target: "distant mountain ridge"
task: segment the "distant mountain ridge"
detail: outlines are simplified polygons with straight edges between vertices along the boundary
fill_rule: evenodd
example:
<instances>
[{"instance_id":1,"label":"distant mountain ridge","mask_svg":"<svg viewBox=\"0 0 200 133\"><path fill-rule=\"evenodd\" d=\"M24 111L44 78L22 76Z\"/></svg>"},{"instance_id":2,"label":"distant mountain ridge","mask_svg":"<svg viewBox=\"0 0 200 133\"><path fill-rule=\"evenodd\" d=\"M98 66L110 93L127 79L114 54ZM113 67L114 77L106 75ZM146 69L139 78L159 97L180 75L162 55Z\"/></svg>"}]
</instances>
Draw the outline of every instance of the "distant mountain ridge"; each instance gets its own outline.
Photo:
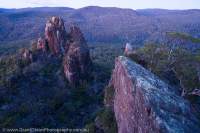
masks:
<instances>
[{"instance_id":1,"label":"distant mountain ridge","mask_svg":"<svg viewBox=\"0 0 200 133\"><path fill-rule=\"evenodd\" d=\"M84 34L84 35L89 42L119 42L130 41L136 44L143 44L146 42L163 42L166 32L183 32L191 35L195 37L200 37L200 10L196 9L188 10L175 10L153 9L131 10L133 9L123 9L112 7L101 7L91 6L78 9L69 8L65 7L44 7L34 8L12 9L0 9L0 42L5 42L23 40L29 40L38 38L43 32L44 26L45 28L44 22L52 16L59 16L63 18L65 22L66 27L69 27L69 23L76 23L80 27Z\"/></svg>"}]
</instances>

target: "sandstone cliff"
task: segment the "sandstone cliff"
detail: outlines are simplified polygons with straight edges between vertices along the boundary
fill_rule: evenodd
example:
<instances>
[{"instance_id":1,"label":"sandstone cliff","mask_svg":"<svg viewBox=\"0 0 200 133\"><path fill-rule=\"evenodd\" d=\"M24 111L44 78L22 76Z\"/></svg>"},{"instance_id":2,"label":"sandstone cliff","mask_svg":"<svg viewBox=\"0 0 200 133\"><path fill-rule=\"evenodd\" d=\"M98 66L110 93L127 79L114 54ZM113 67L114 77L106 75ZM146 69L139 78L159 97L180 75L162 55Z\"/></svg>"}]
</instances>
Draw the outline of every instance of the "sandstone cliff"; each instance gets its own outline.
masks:
<instances>
[{"instance_id":1,"label":"sandstone cliff","mask_svg":"<svg viewBox=\"0 0 200 133\"><path fill-rule=\"evenodd\" d=\"M70 37L69 47L65 49L66 51L64 58L64 64L63 62L64 67L64 71L65 75L69 82L73 85L78 85L81 81L82 80L87 79L91 70L91 61L89 51L89 49L83 35L81 31L78 27L74 26L73 26L70 28L71 30L69 35Z\"/></svg>"},{"instance_id":2,"label":"sandstone cliff","mask_svg":"<svg viewBox=\"0 0 200 133\"><path fill-rule=\"evenodd\" d=\"M45 32L45 38L48 42L48 45L52 53L53 52L55 54L59 54L60 52L64 52L64 48L66 44L67 37L65 28L63 19L62 19L58 17L53 17L46 23Z\"/></svg>"},{"instance_id":3,"label":"sandstone cliff","mask_svg":"<svg viewBox=\"0 0 200 133\"><path fill-rule=\"evenodd\" d=\"M63 62L64 74L66 78L72 86L75 86L80 84L82 80L87 80L91 71L91 62L89 50L85 39L82 32L81 31L77 26L72 25L70 28L70 32L68 33L66 32L63 19L59 17L54 16L47 21L45 29L45 39L40 37L38 40L37 45L37 49L38 51L42 51L44 53L50 53L54 55L61 55L61 58L63 58Z\"/></svg>"},{"instance_id":4,"label":"sandstone cliff","mask_svg":"<svg viewBox=\"0 0 200 133\"><path fill-rule=\"evenodd\" d=\"M115 115L118 127L118 132L121 133L192 133L200 131L199 122L195 117L191 110L190 105L186 100L179 96L175 92L172 88L162 81L156 76L141 66L137 64L125 57L121 56L116 59L115 68L113 72L111 80L109 86L113 87L114 91L113 102L113 108ZM112 105L112 103L106 102L107 103Z\"/></svg>"}]
</instances>

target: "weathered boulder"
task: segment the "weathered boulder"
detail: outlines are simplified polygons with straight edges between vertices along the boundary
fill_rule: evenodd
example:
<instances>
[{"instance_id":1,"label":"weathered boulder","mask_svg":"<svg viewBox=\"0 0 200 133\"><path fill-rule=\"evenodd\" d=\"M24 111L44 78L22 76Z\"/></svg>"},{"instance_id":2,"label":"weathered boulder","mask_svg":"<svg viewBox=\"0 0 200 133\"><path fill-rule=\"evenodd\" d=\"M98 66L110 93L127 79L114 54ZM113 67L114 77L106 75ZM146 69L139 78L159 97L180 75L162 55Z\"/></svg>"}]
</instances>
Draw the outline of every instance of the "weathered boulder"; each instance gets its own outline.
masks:
<instances>
[{"instance_id":1,"label":"weathered boulder","mask_svg":"<svg viewBox=\"0 0 200 133\"><path fill-rule=\"evenodd\" d=\"M69 47L64 57L64 71L65 75L68 80L72 85L76 85L80 83L81 80L86 79L90 76L88 75L91 69L91 61L89 51L89 49L85 40L82 33L78 27L74 26L70 28L71 30L69 35L70 37L70 42Z\"/></svg>"},{"instance_id":2,"label":"weathered boulder","mask_svg":"<svg viewBox=\"0 0 200 133\"><path fill-rule=\"evenodd\" d=\"M53 54L59 54L63 52L64 52L64 48L66 44L67 37L65 28L64 23L64 21L59 17L52 17L51 19L47 21L45 29L45 39L47 40L48 44L48 45L50 49Z\"/></svg>"},{"instance_id":3,"label":"weathered boulder","mask_svg":"<svg viewBox=\"0 0 200 133\"><path fill-rule=\"evenodd\" d=\"M162 81L156 76L141 66L132 61L128 57L119 56L116 60L115 68L113 72L112 77L110 81L110 85L112 85L114 89L114 111L118 127L118 132L121 133L191 133L200 131L199 122L196 118L191 109L189 102L184 99L180 96L176 94L171 87Z\"/></svg>"}]
</instances>

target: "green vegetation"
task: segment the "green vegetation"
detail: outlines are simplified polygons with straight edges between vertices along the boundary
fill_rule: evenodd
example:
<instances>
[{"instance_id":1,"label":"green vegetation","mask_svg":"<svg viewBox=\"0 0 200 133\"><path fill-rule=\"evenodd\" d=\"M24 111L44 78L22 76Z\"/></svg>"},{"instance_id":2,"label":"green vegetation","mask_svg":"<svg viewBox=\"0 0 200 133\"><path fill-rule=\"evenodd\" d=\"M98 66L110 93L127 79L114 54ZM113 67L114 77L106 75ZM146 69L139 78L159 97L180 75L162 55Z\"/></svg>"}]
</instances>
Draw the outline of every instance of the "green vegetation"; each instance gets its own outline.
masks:
<instances>
[{"instance_id":1,"label":"green vegetation","mask_svg":"<svg viewBox=\"0 0 200 133\"><path fill-rule=\"evenodd\" d=\"M11 115L11 114L6 117L3 118L5 119L0 120L0 127L4 127L4 128L8 127L12 127L12 126L19 117L20 117L19 114L13 114Z\"/></svg>"},{"instance_id":2,"label":"green vegetation","mask_svg":"<svg viewBox=\"0 0 200 133\"><path fill-rule=\"evenodd\" d=\"M97 111L95 122L92 122L86 125L85 128L89 130L90 133L95 133L96 131L100 131L106 133L117 133L117 124L115 118L114 113L111 108L108 108L106 107L104 108L98 112Z\"/></svg>"},{"instance_id":3,"label":"green vegetation","mask_svg":"<svg viewBox=\"0 0 200 133\"><path fill-rule=\"evenodd\" d=\"M105 133L117 133L117 124L115 119L114 112L109 108L105 108L105 109L99 112L99 115L97 115L97 122L98 120L101 126L103 130L104 128Z\"/></svg>"},{"instance_id":4,"label":"green vegetation","mask_svg":"<svg viewBox=\"0 0 200 133\"><path fill-rule=\"evenodd\" d=\"M15 81L17 78L17 77L21 75L22 71L23 68L30 64L30 61L23 59L20 57L20 52L21 54L22 49L20 49L19 52L13 55L8 56L4 56L0 57L0 85L7 86L5 87L11 88L11 89L16 87L15 85Z\"/></svg>"},{"instance_id":5,"label":"green vegetation","mask_svg":"<svg viewBox=\"0 0 200 133\"><path fill-rule=\"evenodd\" d=\"M96 130L95 123L89 123L91 124L87 124L85 127L85 129L89 130L90 133L96 133Z\"/></svg>"},{"instance_id":6,"label":"green vegetation","mask_svg":"<svg viewBox=\"0 0 200 133\"><path fill-rule=\"evenodd\" d=\"M87 89L88 88L82 87L78 87L80 88L76 88L72 90L71 94L71 98L70 98L72 101L73 104L74 102L74 106L77 110L78 109L86 105L91 104L89 103L93 100L96 100L94 99L86 93Z\"/></svg>"},{"instance_id":7,"label":"green vegetation","mask_svg":"<svg viewBox=\"0 0 200 133\"><path fill-rule=\"evenodd\" d=\"M29 76L23 73L24 69L30 64L24 60L22 60L15 54L1 57L0 62L0 85L12 89L12 92L17 93L16 88L24 89L19 82L20 76L27 76L23 80L27 86L34 90L37 89L37 94L41 93L41 97L36 95L41 101L33 102L34 106L33 111L37 111L44 106L47 112L50 113L44 118L49 118L51 117L60 125L64 124L70 127L79 126L83 126L87 122L86 128L90 130L90 132L94 132L98 129L103 130L107 133L113 133L117 132L117 127L114 115L112 109L114 91L112 87L105 88L104 103L109 106L104 108L97 113L97 110L93 110L88 107L98 104L98 109L103 107L103 95L101 92L93 95L89 95L88 90L92 83L84 81L79 88L73 88L68 86L67 81L64 86L60 88L59 83L57 79L58 73L62 71L61 64L60 66L61 61L57 62L55 60L42 64L36 64L33 68L37 67L36 73ZM170 79L173 81L177 81L180 86L183 90L181 95L185 96L194 90L200 88L199 76L200 56L200 52L192 53L184 49L176 48L172 49L162 44L149 44L135 51L137 52L129 57L139 63L144 62L146 68L147 68L164 80L170 80L165 78L170 76L167 74L174 74L175 78ZM111 72L114 66L115 58L120 55L123 55L123 47L119 44L89 44L90 52L94 67L94 72L92 76L94 82L102 84L99 86L103 88L107 85L110 78ZM24 118L28 115L30 115L30 106L26 104L21 104L17 111L5 115L0 121L0 126L5 126L14 125L15 122L21 118ZM3 97L0 101L1 105L13 102L8 98ZM47 120L46 125L50 127L54 124ZM36 46L34 43L31 48L33 52L36 51ZM3 50L1 55L8 55L7 52L3 54Z\"/></svg>"},{"instance_id":8,"label":"green vegetation","mask_svg":"<svg viewBox=\"0 0 200 133\"><path fill-rule=\"evenodd\" d=\"M173 38L181 39L188 40L194 43L200 43L200 39L198 38L196 38L186 33L172 32L167 32L167 36L168 35Z\"/></svg>"},{"instance_id":9,"label":"green vegetation","mask_svg":"<svg viewBox=\"0 0 200 133\"><path fill-rule=\"evenodd\" d=\"M167 77L170 77L170 74L174 74L176 78L172 79L167 79L168 80L170 80L175 81L177 78L179 84L182 89L182 95L185 96L191 92L195 89L199 89L200 88L200 84L198 72L199 71L198 69L200 65L199 58L199 54L195 53L192 53L184 49L179 48L171 49L165 45L149 44L144 46L144 47L137 50L135 55L131 55L130 57L137 62L140 60L144 60L145 61L147 65L146 67L161 78L165 80L166 80L166 76Z\"/></svg>"},{"instance_id":10,"label":"green vegetation","mask_svg":"<svg viewBox=\"0 0 200 133\"><path fill-rule=\"evenodd\" d=\"M26 117L30 111L30 109L28 105L24 103L23 103L19 105L15 111L11 113L12 112L6 112L3 117L0 118L0 127L5 127L3 128L8 127L12 127L17 120L21 118Z\"/></svg>"},{"instance_id":11,"label":"green vegetation","mask_svg":"<svg viewBox=\"0 0 200 133\"><path fill-rule=\"evenodd\" d=\"M30 46L30 40L21 40L19 41L5 42L0 42L0 56L5 55L10 55L14 54L21 48L29 48Z\"/></svg>"},{"instance_id":12,"label":"green vegetation","mask_svg":"<svg viewBox=\"0 0 200 133\"><path fill-rule=\"evenodd\" d=\"M109 74L114 66L115 62L115 58L118 57L118 56L123 54L123 50L124 50L121 44L98 43L96 44L91 44L89 45L91 58L93 62L97 64L104 69L104 71L108 72Z\"/></svg>"},{"instance_id":13,"label":"green vegetation","mask_svg":"<svg viewBox=\"0 0 200 133\"><path fill-rule=\"evenodd\" d=\"M105 90L104 95L104 107L98 111L93 119L94 120L89 121L87 125L84 127L87 129L89 129L89 132L94 133L98 131L100 132L111 133L117 133L117 125L114 114L113 109L113 103L114 93L114 89L111 85L110 87L107 87L103 90Z\"/></svg>"},{"instance_id":14,"label":"green vegetation","mask_svg":"<svg viewBox=\"0 0 200 133\"><path fill-rule=\"evenodd\" d=\"M114 90L113 86L108 86L103 90L105 90L104 95L104 104L107 106L112 107L114 103L113 104L114 94Z\"/></svg>"},{"instance_id":15,"label":"green vegetation","mask_svg":"<svg viewBox=\"0 0 200 133\"><path fill-rule=\"evenodd\" d=\"M49 59L44 57L38 62L30 62L21 58L21 54L24 49L19 49L24 46L19 44L19 47L13 47L14 45L10 47L16 49L13 51L2 51L1 55L5 55L0 57L0 86L10 91L5 95L0 93L1 96L3 96L0 101L1 106L5 106L5 111L1 112L7 112L0 120L0 126L9 126L16 125L16 123L22 122L26 119L28 121L33 113L34 111L36 117L39 117L35 125L40 126L44 126L51 127L55 125L55 121L59 125L66 125L70 128L77 127L83 127L87 123L94 121L97 115L96 113L103 105L103 89L110 79L111 71L114 65L115 57L121 55L123 50L121 45L109 44L93 44L89 45L94 68L90 81L83 81L80 87L76 88L70 87L64 78L62 64L61 66L62 60L61 59L53 58ZM31 50L33 55L33 59L37 57L36 43L32 43ZM9 105L14 106L13 110L9 110ZM11 96L16 97L13 100ZM109 114L106 111L105 115ZM97 87L95 85L98 83ZM18 101L20 103L15 103ZM91 88L91 90L87 89Z\"/></svg>"}]
</instances>

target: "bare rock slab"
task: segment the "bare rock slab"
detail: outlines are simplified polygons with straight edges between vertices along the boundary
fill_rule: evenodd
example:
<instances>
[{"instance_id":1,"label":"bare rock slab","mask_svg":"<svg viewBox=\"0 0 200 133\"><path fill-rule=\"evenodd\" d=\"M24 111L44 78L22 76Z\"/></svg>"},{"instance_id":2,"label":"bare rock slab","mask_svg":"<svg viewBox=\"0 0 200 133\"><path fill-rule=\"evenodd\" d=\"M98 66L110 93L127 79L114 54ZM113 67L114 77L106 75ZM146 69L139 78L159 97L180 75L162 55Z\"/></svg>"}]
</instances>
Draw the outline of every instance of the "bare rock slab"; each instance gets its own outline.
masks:
<instances>
[{"instance_id":1,"label":"bare rock slab","mask_svg":"<svg viewBox=\"0 0 200 133\"><path fill-rule=\"evenodd\" d=\"M115 91L114 94L114 111L118 127L118 132L121 133L194 133L200 131L200 124L192 112L190 106L189 102L180 96L176 94L170 86L162 81L156 76L141 66L132 61L126 57L121 56L116 59L115 68L110 82L113 86Z\"/></svg>"}]
</instances>

